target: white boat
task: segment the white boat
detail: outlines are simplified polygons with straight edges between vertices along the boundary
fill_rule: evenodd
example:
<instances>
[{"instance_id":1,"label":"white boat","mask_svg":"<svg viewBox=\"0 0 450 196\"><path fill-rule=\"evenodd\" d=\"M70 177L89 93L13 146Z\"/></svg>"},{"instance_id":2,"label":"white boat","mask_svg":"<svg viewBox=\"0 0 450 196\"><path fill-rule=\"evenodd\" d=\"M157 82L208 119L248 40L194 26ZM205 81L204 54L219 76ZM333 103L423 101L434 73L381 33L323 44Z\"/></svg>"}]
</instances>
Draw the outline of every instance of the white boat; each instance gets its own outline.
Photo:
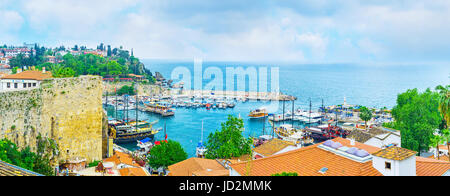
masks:
<instances>
[{"instance_id":1,"label":"white boat","mask_svg":"<svg viewBox=\"0 0 450 196\"><path fill-rule=\"evenodd\" d=\"M202 122L201 139L197 146L196 151L196 157L199 158L205 158L206 152L207 150L203 143L203 120Z\"/></svg>"},{"instance_id":2,"label":"white boat","mask_svg":"<svg viewBox=\"0 0 450 196\"><path fill-rule=\"evenodd\" d=\"M293 128L292 125L288 124L284 124L277 128L276 129L275 131L278 137L279 138L283 140L292 142L296 144L300 143L304 136L304 135L303 131Z\"/></svg>"}]
</instances>

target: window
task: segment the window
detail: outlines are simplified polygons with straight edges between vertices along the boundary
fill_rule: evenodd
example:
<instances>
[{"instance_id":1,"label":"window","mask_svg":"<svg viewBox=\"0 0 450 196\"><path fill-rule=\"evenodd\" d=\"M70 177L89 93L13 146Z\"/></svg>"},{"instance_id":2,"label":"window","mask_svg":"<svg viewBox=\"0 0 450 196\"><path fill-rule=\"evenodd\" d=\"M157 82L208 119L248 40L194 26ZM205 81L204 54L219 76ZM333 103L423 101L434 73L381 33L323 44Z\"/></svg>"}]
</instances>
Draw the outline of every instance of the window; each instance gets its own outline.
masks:
<instances>
[{"instance_id":1,"label":"window","mask_svg":"<svg viewBox=\"0 0 450 196\"><path fill-rule=\"evenodd\" d=\"M33 83L33 87L36 87L36 83Z\"/></svg>"},{"instance_id":2,"label":"window","mask_svg":"<svg viewBox=\"0 0 450 196\"><path fill-rule=\"evenodd\" d=\"M28 83L28 87L31 87L32 83Z\"/></svg>"},{"instance_id":3,"label":"window","mask_svg":"<svg viewBox=\"0 0 450 196\"><path fill-rule=\"evenodd\" d=\"M9 87L10 89L11 85L8 81L7 86L8 89Z\"/></svg>"},{"instance_id":4,"label":"window","mask_svg":"<svg viewBox=\"0 0 450 196\"><path fill-rule=\"evenodd\" d=\"M25 83L23 83L23 88L26 88L27 86L27 84Z\"/></svg>"},{"instance_id":5,"label":"window","mask_svg":"<svg viewBox=\"0 0 450 196\"><path fill-rule=\"evenodd\" d=\"M389 162L385 162L385 169L391 169L391 163Z\"/></svg>"},{"instance_id":6,"label":"window","mask_svg":"<svg viewBox=\"0 0 450 196\"><path fill-rule=\"evenodd\" d=\"M18 89L16 88L18 88L18 83L14 83L14 88Z\"/></svg>"}]
</instances>

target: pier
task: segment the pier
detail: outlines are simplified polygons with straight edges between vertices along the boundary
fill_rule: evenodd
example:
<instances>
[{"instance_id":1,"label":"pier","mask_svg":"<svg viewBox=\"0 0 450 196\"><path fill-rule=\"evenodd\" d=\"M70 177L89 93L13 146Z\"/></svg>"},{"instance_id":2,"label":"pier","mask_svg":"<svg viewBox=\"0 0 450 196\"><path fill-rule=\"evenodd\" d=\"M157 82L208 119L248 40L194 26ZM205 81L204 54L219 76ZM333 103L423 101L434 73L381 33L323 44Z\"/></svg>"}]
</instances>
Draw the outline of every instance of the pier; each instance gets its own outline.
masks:
<instances>
[{"instance_id":1,"label":"pier","mask_svg":"<svg viewBox=\"0 0 450 196\"><path fill-rule=\"evenodd\" d=\"M280 92L257 92L235 91L227 91L205 90L191 90L173 89L169 91L169 96L176 98L203 98L216 99L223 98L227 99L244 100L268 101L288 101L297 100L297 97L286 95Z\"/></svg>"}]
</instances>

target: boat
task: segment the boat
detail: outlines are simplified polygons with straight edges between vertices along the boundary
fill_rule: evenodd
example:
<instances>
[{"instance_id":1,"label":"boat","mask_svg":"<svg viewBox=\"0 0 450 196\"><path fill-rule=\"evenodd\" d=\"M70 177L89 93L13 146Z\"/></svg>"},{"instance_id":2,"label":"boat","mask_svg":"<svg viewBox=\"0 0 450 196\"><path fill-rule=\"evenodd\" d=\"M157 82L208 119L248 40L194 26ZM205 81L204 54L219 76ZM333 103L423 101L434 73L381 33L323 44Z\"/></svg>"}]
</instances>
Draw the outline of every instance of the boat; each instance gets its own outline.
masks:
<instances>
[{"instance_id":1,"label":"boat","mask_svg":"<svg viewBox=\"0 0 450 196\"><path fill-rule=\"evenodd\" d=\"M141 155L145 155L148 154L148 153L151 149L153 147L152 138L146 138L142 140L137 140L137 145L139 148L140 149L136 151Z\"/></svg>"},{"instance_id":2,"label":"boat","mask_svg":"<svg viewBox=\"0 0 450 196\"><path fill-rule=\"evenodd\" d=\"M251 119L255 119L264 118L268 116L269 115L266 109L257 109L255 110L250 112L250 114L248 115Z\"/></svg>"},{"instance_id":3,"label":"boat","mask_svg":"<svg viewBox=\"0 0 450 196\"><path fill-rule=\"evenodd\" d=\"M315 127L306 128L305 131L306 131L311 134L311 137L315 140L319 142L321 142L338 137L346 138L349 133L349 132L344 129L341 127L337 126L333 126L330 124L326 125L322 125Z\"/></svg>"},{"instance_id":4,"label":"boat","mask_svg":"<svg viewBox=\"0 0 450 196\"><path fill-rule=\"evenodd\" d=\"M108 122L109 135L114 139L114 143L118 144L125 143L129 143L138 140L142 140L146 138L154 139L154 135L156 135L160 130L161 129L156 130L152 128L153 124L152 123L138 122L142 125L147 125L145 126L140 126L136 127L136 124L129 124L122 121L113 120Z\"/></svg>"},{"instance_id":5,"label":"boat","mask_svg":"<svg viewBox=\"0 0 450 196\"><path fill-rule=\"evenodd\" d=\"M283 118L283 114L277 114L275 115L271 115L269 118L269 120L277 122L282 121L292 120L293 116L292 118L292 115L288 114L285 114Z\"/></svg>"},{"instance_id":6,"label":"boat","mask_svg":"<svg viewBox=\"0 0 450 196\"><path fill-rule=\"evenodd\" d=\"M203 120L202 122L201 139L197 146L196 151L196 157L199 158L205 158L205 155L207 150L203 143Z\"/></svg>"},{"instance_id":7,"label":"boat","mask_svg":"<svg viewBox=\"0 0 450 196\"><path fill-rule=\"evenodd\" d=\"M289 141L294 143L297 144L301 143L302 139L304 138L304 134L302 130L295 129L292 125L288 124L284 124L279 127L275 128L275 133L277 134L278 138L283 140L285 141Z\"/></svg>"}]
</instances>

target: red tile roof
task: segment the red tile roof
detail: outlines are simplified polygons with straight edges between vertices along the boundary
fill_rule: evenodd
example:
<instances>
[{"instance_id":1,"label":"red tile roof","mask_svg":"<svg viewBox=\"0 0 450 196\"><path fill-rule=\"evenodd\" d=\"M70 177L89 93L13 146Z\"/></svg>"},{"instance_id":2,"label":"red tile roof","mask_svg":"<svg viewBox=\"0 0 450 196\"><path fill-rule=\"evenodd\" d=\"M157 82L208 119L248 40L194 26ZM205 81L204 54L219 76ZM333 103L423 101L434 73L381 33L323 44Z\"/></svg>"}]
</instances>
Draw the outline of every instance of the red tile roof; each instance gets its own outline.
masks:
<instances>
[{"instance_id":1,"label":"red tile roof","mask_svg":"<svg viewBox=\"0 0 450 196\"><path fill-rule=\"evenodd\" d=\"M194 176L192 175L201 176L218 176L229 175L229 172L220 164L215 160L196 158L191 158L184 161L175 164L170 166L168 166L169 172L170 171L169 175L172 176Z\"/></svg>"},{"instance_id":2,"label":"red tile roof","mask_svg":"<svg viewBox=\"0 0 450 196\"><path fill-rule=\"evenodd\" d=\"M47 71L48 72L44 73L42 71L38 71L31 70L27 71L24 71L20 73L9 75L2 78L3 79L23 79L36 80L40 81L45 79L52 78L52 76L51 72Z\"/></svg>"},{"instance_id":3,"label":"red tile roof","mask_svg":"<svg viewBox=\"0 0 450 196\"><path fill-rule=\"evenodd\" d=\"M231 165L231 167L243 176L269 176L277 173L290 172L294 172L301 176L381 176L381 173L372 167L372 161L362 163L352 160L317 147L320 144L317 144L312 146L301 148L300 149L277 155L266 158ZM360 143L356 143L356 146L361 147L366 147L365 151L373 151L372 147ZM345 139L338 138L333 141L338 141L342 143L346 143ZM329 169L324 173L318 172L323 168Z\"/></svg>"},{"instance_id":4,"label":"red tile roof","mask_svg":"<svg viewBox=\"0 0 450 196\"><path fill-rule=\"evenodd\" d=\"M232 164L231 167L240 174L244 176L269 176L277 173L290 172L294 172L301 176L381 176L382 174L372 166L372 161L368 161L363 163L341 156L318 147L321 144L317 144L312 146L301 148L300 149L269 157L241 163ZM416 157L416 174L419 176L440 176L450 170L450 163L421 157ZM356 141L354 146L351 146L349 140L341 138L337 138L332 141L338 142L348 147L355 147L365 150L372 154L381 150L382 149L357 142ZM323 168L329 169L323 173L318 172Z\"/></svg>"}]
</instances>

